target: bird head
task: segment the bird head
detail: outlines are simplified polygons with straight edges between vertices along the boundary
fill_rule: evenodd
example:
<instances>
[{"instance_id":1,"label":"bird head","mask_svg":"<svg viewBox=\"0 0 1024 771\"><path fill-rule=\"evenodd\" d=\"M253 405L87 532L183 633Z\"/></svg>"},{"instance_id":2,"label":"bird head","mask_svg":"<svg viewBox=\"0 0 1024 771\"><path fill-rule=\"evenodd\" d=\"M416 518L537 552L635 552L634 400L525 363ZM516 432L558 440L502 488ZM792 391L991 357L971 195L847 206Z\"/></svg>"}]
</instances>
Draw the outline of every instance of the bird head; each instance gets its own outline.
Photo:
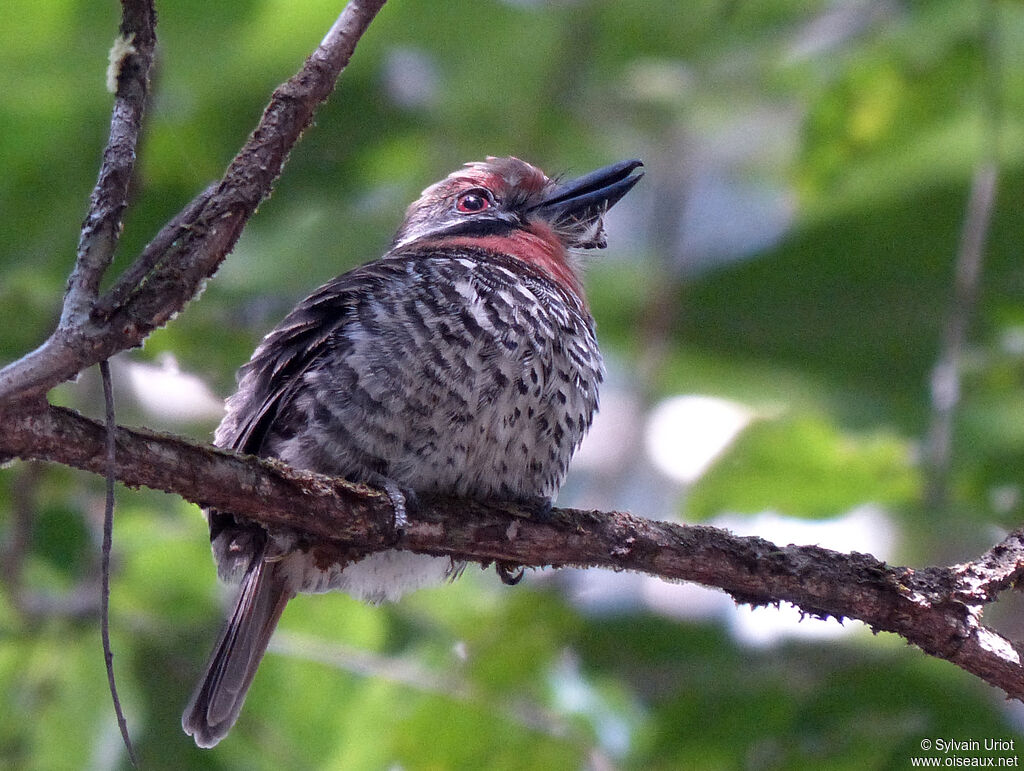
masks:
<instances>
[{"instance_id":1,"label":"bird head","mask_svg":"<svg viewBox=\"0 0 1024 771\"><path fill-rule=\"evenodd\" d=\"M601 169L569 182L549 178L539 169L514 157L489 158L485 161L470 163L423 191L420 198L409 207L405 220L395 237L392 250L454 246L478 247L507 254L534 265L578 295L582 293L577 268L569 256L572 249L603 248L606 244L603 222L604 214L630 190L643 175L632 173L643 164L638 160L624 161Z\"/></svg>"}]
</instances>

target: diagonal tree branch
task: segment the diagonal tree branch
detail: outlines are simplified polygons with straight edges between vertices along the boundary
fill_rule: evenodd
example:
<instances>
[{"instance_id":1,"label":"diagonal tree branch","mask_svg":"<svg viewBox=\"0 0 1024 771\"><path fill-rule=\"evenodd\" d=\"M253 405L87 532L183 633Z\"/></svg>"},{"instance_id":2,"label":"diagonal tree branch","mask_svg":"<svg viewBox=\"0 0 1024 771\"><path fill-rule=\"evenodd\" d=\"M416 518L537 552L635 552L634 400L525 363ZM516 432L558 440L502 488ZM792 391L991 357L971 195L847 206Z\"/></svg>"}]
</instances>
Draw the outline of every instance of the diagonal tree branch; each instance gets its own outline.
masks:
<instances>
[{"instance_id":1,"label":"diagonal tree branch","mask_svg":"<svg viewBox=\"0 0 1024 771\"><path fill-rule=\"evenodd\" d=\"M351 0L320 44L297 74L276 89L259 123L212 192L204 192L173 220L173 231L162 230L153 243L98 304L93 303L100 276L110 261L124 199L115 192L128 182L122 164L104 159L93 207L102 212L88 236L83 228L83 243L71 282L61 324L42 346L0 371L0 402L39 395L91 365L141 343L150 332L166 323L196 295L205 280L214 274L261 201L268 196L287 159L289 153L312 120L316 108L326 100L364 32L386 0ZM126 144L118 138L119 151ZM115 109L115 125L121 124ZM130 89L120 84L119 93ZM127 81L123 73L118 83Z\"/></svg>"},{"instance_id":2,"label":"diagonal tree branch","mask_svg":"<svg viewBox=\"0 0 1024 771\"><path fill-rule=\"evenodd\" d=\"M351 58L357 42L384 3L384 0L352 0L299 72L276 89L255 130L229 166L222 180L191 216L181 223L178 238L171 243L153 269L140 278L129 274L126 281L119 282L101 302L96 315L113 328L129 325L133 335L144 336L178 312L195 295L204 280L215 272L259 204L270 194L274 182L279 176L291 150L311 122L316 108L330 96L338 77ZM117 295L126 298L118 303L113 300Z\"/></svg>"},{"instance_id":3,"label":"diagonal tree branch","mask_svg":"<svg viewBox=\"0 0 1024 771\"><path fill-rule=\"evenodd\" d=\"M119 35L112 50L108 76L115 93L109 134L96 184L91 194L88 210L81 228L75 266L69 278L57 329L43 345L16 362L0 369L0 400L37 397L54 385L73 376L86 367L107 358L110 354L88 357L79 350L86 342L88 322L104 273L111 263L120 235L144 112L149 91L149 78L154 56L156 15L152 0L123 0Z\"/></svg>"},{"instance_id":4,"label":"diagonal tree branch","mask_svg":"<svg viewBox=\"0 0 1024 771\"><path fill-rule=\"evenodd\" d=\"M888 565L867 554L842 554L815 546L780 546L757 537L739 537L720 529L649 520L624 513L558 509L541 521L521 506L425 497L398 539L391 529L393 512L386 493L310 472L294 470L277 461L236 455L227 451L144 430L119 428L116 435L118 479L130 486L142 485L177 494L195 503L231 511L270 527L290 530L323 561L345 562L369 552L394 547L488 564L497 561L516 565L598 567L641 572L668 580L690 581L725 590L739 602L758 604L792 603L808 615L861 620L875 630L896 633L929 654L953 663L1016 698L1024 701L1024 665L1017 645L980 623L983 609L1024 572L1024 531L1016 531L973 563L918 569ZM10 416L0 440L0 456L53 461L99 473L104 471L104 426L63 408L48 407L31 414Z\"/></svg>"}]
</instances>

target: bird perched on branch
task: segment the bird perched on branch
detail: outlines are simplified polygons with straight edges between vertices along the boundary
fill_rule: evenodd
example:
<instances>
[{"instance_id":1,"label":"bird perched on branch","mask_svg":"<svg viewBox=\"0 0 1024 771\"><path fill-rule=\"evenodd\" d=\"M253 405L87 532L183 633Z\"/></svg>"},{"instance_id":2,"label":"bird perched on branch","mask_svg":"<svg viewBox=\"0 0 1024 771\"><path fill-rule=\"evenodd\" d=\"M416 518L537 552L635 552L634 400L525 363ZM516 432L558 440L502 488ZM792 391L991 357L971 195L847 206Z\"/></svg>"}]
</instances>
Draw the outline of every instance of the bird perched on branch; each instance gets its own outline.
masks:
<instances>
[{"instance_id":1,"label":"bird perched on branch","mask_svg":"<svg viewBox=\"0 0 1024 771\"><path fill-rule=\"evenodd\" d=\"M604 248L603 215L638 182L640 161L623 161L567 183L552 179L528 163L510 156L469 164L428 188L410 208L386 255L338 277L305 299L265 338L240 373L239 386L214 437L217 446L284 460L291 465L381 487L389 493L400 527L407 503L418 493L439 493L485 500L506 500L550 506L596 410L603 366L573 249ZM296 536L273 532L226 512L208 511L211 542L221 578L240 583L239 596L182 720L184 729L202 748L216 745L232 727L285 604L299 592L345 591L371 603L397 599L404 592L458 575L463 566L450 559L394 550L375 553L352 563L322 566Z\"/></svg>"}]
</instances>

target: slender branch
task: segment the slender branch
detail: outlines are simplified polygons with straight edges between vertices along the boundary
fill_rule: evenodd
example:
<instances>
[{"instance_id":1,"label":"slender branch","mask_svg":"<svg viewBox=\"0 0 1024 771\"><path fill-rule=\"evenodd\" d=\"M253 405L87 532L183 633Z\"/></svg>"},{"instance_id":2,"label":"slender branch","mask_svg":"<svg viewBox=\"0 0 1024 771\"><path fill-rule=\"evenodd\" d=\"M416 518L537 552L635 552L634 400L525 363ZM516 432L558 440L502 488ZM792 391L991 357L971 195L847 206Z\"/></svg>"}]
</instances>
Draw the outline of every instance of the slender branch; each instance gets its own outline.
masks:
<instances>
[{"instance_id":1,"label":"slender branch","mask_svg":"<svg viewBox=\"0 0 1024 771\"><path fill-rule=\"evenodd\" d=\"M128 189L136 158L136 149L149 90L149 77L154 55L156 15L152 0L123 0L120 34L112 55L111 68L116 91L109 136L97 182L91 195L89 209L82 226L75 267L69 279L60 325L66 331L86 320L98 292L100 282L113 257L121 231L121 216L127 204Z\"/></svg>"},{"instance_id":2,"label":"slender branch","mask_svg":"<svg viewBox=\"0 0 1024 771\"><path fill-rule=\"evenodd\" d=\"M1015 644L980 623L983 608L1024 571L1024 532L1016 532L973 563L916 570L888 565L867 554L844 554L813 546L779 546L758 537L739 537L718 529L649 520L624 513L558 509L541 521L521 506L424 497L396 544L400 548L483 563L500 562L514 565L599 567L642 572L669 580L692 581L724 590L740 602L766 605L788 600L809 615L859 619L876 631L895 632L932 655L949 661L1024 701L1024 665ZM313 473L291 469L278 461L248 457L145 430L118 428L116 473L121 482L173 492L200 505L229 510L275 529L289 529L322 560L343 563L366 553L396 546L391 505L385 493ZM100 473L105 469L105 427L64 408L48 407L33 414L9 415L0 442L0 455L54 461Z\"/></svg>"},{"instance_id":3,"label":"slender branch","mask_svg":"<svg viewBox=\"0 0 1024 771\"><path fill-rule=\"evenodd\" d=\"M92 311L93 318L107 320L114 311L124 305L131 294L137 291L177 239L195 220L217 188L217 184L212 184L199 194L166 224L143 250L135 261L124 273L113 287L97 301Z\"/></svg>"},{"instance_id":4,"label":"slender branch","mask_svg":"<svg viewBox=\"0 0 1024 771\"><path fill-rule=\"evenodd\" d=\"M385 0L351 0L321 44L306 61L298 73L276 89L258 125L229 166L220 183L197 211L182 223L179 238L172 242L152 271L139 281L133 273L125 277L135 285L119 282L111 292L127 298L119 307L110 308L110 326L115 329L128 327L131 344L136 344L153 329L165 323L195 295L204 280L211 276L234 245L248 219L270 192L283 167L292 148L312 121L315 110L332 92L338 77L349 61L358 41L383 4Z\"/></svg>"},{"instance_id":5,"label":"slender branch","mask_svg":"<svg viewBox=\"0 0 1024 771\"><path fill-rule=\"evenodd\" d=\"M259 123L212 192L193 201L173 221L173 237L164 229L139 259L97 304L92 304L99 276L109 260L108 252L87 250L73 274L67 309L57 330L40 348L0 370L0 410L4 402L41 393L103 359L140 344L146 336L183 309L230 252L255 208L268 196L295 143L310 124L316 109L330 94L338 77L349 61L357 43L386 0L351 0L321 43L297 74L276 89ZM117 208L99 196L105 208ZM108 227L96 225L97 232L107 232ZM87 240L110 241L90 236ZM101 181L108 178L101 170Z\"/></svg>"}]
</instances>

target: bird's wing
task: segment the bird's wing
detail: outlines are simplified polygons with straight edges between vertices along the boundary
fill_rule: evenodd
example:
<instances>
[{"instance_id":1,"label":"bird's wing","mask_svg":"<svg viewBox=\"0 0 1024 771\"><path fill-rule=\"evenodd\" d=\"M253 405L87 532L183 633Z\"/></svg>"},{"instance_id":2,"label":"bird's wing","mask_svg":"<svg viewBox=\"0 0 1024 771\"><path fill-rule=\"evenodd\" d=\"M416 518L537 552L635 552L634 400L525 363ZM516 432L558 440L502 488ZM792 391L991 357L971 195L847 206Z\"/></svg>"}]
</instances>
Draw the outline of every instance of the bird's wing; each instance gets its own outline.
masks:
<instances>
[{"instance_id":1,"label":"bird's wing","mask_svg":"<svg viewBox=\"0 0 1024 771\"><path fill-rule=\"evenodd\" d=\"M364 269L357 269L326 284L300 303L276 328L265 337L249 362L239 370L239 389L227 402L227 413L217 430L215 443L219 446L254 454L261 454L264 442L275 419L289 403L302 384L304 375L329 350L345 337L338 333L352 317L358 301L356 291L365 292L365 285L357 274L364 274Z\"/></svg>"}]
</instances>

